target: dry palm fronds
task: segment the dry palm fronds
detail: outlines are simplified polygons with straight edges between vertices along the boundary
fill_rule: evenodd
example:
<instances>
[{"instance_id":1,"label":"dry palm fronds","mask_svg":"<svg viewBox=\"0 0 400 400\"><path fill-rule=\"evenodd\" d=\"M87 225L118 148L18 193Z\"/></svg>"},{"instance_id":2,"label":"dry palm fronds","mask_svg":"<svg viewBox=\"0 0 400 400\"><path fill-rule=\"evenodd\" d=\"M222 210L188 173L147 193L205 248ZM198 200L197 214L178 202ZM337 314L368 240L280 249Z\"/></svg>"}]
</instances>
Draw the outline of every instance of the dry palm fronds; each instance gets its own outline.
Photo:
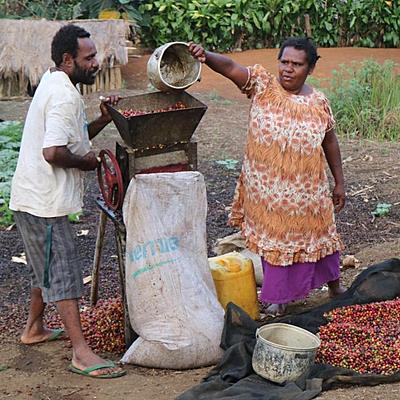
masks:
<instances>
[{"instance_id":1,"label":"dry palm fronds","mask_svg":"<svg viewBox=\"0 0 400 400\"><path fill-rule=\"evenodd\" d=\"M91 37L95 42L98 53L97 57L101 66L111 66L115 63L126 64L128 60L125 44L125 39L129 29L128 23L123 20L87 20L65 21L30 20L13 20L1 19L0 24L0 78L10 78L16 74L23 74L30 82L32 86L37 84L43 74L53 63L51 59L51 42L54 35L61 26L69 23L73 23L82 27L91 33Z\"/></svg>"}]
</instances>

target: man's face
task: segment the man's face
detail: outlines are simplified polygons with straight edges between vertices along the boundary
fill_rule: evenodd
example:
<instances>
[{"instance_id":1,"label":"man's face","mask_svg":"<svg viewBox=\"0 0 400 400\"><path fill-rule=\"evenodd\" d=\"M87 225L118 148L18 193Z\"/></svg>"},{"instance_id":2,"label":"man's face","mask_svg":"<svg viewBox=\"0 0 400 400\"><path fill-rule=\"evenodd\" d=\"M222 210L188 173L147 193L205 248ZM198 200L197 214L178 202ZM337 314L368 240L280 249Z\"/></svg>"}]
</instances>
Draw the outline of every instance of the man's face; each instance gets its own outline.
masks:
<instances>
[{"instance_id":1,"label":"man's face","mask_svg":"<svg viewBox=\"0 0 400 400\"><path fill-rule=\"evenodd\" d=\"M74 60L74 67L70 77L74 83L81 83L91 85L95 82L95 78L98 70L99 70L99 66L98 62L96 58L97 51L93 41L89 38L78 38L78 42L79 46L76 58Z\"/></svg>"},{"instance_id":2,"label":"man's face","mask_svg":"<svg viewBox=\"0 0 400 400\"><path fill-rule=\"evenodd\" d=\"M292 93L296 93L300 92L307 77L312 71L309 66L306 52L303 50L298 50L293 47L285 47L281 57L279 60L279 81L284 89Z\"/></svg>"}]
</instances>

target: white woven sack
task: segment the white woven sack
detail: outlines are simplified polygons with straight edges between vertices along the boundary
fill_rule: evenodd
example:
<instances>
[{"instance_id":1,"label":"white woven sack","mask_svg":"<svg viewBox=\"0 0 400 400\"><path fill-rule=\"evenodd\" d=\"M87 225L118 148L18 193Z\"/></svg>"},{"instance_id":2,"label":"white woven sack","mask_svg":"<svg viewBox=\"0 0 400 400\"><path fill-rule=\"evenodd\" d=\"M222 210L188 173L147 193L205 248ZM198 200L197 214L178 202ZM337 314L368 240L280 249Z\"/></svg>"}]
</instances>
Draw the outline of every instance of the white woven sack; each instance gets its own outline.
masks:
<instances>
[{"instance_id":1,"label":"white woven sack","mask_svg":"<svg viewBox=\"0 0 400 400\"><path fill-rule=\"evenodd\" d=\"M126 248L126 285L129 315L133 329L140 336L127 351L121 361L149 367L183 369L210 365L216 363L223 353L219 346L223 325L224 312L217 299L214 285L208 264L206 242L206 215L207 207L205 186L203 176L197 172L179 172L138 175L131 181L126 194L123 209L124 221L127 229Z\"/></svg>"}]
</instances>

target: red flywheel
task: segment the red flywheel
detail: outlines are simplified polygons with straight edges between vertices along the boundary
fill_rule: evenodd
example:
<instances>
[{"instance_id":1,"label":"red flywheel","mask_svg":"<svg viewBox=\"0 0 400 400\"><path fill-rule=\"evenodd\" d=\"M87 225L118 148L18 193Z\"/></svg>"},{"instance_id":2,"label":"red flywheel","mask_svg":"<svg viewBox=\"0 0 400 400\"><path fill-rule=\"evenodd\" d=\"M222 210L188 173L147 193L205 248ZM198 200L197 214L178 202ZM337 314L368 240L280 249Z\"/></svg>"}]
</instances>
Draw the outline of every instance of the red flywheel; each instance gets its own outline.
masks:
<instances>
[{"instance_id":1,"label":"red flywheel","mask_svg":"<svg viewBox=\"0 0 400 400\"><path fill-rule=\"evenodd\" d=\"M100 151L99 155L100 161L97 171L99 186L105 202L108 207L115 211L116 210L122 208L124 197L124 189L122 175L117 159L111 151L107 149Z\"/></svg>"}]
</instances>

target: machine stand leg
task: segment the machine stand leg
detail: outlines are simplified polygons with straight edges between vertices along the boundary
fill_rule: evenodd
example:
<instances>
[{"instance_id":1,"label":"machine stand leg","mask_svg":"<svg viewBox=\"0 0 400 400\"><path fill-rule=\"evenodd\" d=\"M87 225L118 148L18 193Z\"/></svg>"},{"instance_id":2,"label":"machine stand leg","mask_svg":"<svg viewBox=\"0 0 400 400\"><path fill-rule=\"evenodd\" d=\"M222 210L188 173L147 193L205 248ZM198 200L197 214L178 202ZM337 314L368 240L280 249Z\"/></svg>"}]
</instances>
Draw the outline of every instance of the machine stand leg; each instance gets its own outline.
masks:
<instances>
[{"instance_id":1,"label":"machine stand leg","mask_svg":"<svg viewBox=\"0 0 400 400\"><path fill-rule=\"evenodd\" d=\"M124 312L125 341L126 348L128 349L130 346L138 336L133 330L130 322L127 302L126 291L125 263L126 234L125 229L121 227L118 223L115 223L115 232L117 252L119 269L120 276L121 292L123 304Z\"/></svg>"},{"instance_id":2,"label":"machine stand leg","mask_svg":"<svg viewBox=\"0 0 400 400\"><path fill-rule=\"evenodd\" d=\"M106 226L107 218L107 214L100 210L99 222L99 226L96 240L94 260L93 264L91 285L90 302L92 306L96 305L98 298L99 277L99 273L101 262L101 258L104 242L104 238Z\"/></svg>"}]
</instances>

